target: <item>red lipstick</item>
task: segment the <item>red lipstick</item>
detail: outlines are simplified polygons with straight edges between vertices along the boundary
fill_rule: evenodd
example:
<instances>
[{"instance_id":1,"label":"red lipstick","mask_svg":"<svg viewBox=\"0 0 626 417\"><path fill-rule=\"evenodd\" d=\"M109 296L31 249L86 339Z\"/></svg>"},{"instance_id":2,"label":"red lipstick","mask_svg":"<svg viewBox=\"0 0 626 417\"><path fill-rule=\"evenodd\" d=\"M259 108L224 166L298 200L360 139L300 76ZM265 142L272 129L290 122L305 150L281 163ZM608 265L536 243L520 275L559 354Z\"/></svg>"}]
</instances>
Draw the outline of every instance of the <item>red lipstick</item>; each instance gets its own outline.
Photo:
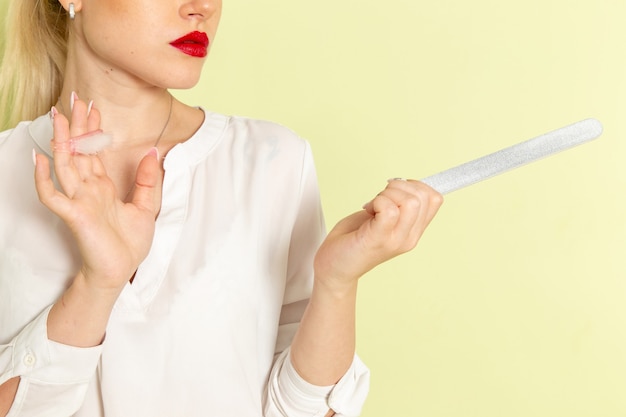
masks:
<instances>
[{"instance_id":1,"label":"red lipstick","mask_svg":"<svg viewBox=\"0 0 626 417\"><path fill-rule=\"evenodd\" d=\"M184 53L194 57L204 57L207 55L207 51L209 44L209 40L206 33L197 31L193 31L174 41L170 42L170 45L180 50Z\"/></svg>"}]
</instances>

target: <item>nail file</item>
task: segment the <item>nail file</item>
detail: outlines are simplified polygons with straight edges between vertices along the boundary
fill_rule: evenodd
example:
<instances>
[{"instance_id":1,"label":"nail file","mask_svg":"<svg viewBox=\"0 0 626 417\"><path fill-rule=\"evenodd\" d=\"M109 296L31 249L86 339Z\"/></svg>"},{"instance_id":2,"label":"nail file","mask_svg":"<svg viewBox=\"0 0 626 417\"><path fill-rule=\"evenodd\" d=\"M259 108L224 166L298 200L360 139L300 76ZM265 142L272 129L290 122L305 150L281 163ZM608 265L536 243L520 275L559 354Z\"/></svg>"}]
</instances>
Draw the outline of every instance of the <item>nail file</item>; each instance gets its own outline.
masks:
<instances>
[{"instance_id":1,"label":"nail file","mask_svg":"<svg viewBox=\"0 0 626 417\"><path fill-rule=\"evenodd\" d=\"M603 130L601 123L595 119L586 119L581 121L506 148L427 177L420 180L433 188L443 195L468 186L537 160L587 142L599 137Z\"/></svg>"}]
</instances>

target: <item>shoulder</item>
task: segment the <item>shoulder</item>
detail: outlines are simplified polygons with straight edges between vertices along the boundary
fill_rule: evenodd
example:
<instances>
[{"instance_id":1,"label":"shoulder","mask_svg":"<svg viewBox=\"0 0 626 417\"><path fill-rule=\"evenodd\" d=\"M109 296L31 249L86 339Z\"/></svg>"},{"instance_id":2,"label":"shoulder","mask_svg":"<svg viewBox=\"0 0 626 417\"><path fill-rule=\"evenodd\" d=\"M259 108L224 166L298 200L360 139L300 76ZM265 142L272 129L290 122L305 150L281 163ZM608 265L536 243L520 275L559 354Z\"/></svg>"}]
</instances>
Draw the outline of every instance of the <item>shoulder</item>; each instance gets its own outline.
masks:
<instances>
[{"instance_id":1,"label":"shoulder","mask_svg":"<svg viewBox=\"0 0 626 417\"><path fill-rule=\"evenodd\" d=\"M315 163L309 142L289 128L275 122L238 116L221 116L217 114L207 114L207 125L212 123L210 119L219 120L220 132L204 162L213 168L225 170L221 176L226 176L245 173L255 181L269 181L276 187L279 183L283 191L289 189L298 189L302 187L301 181L315 176Z\"/></svg>"},{"instance_id":2,"label":"shoulder","mask_svg":"<svg viewBox=\"0 0 626 417\"><path fill-rule=\"evenodd\" d=\"M6 149L7 147L14 148L27 148L32 150L33 146L33 142L29 130L29 126L33 123L30 121L25 121L20 123L13 128L0 132L0 147Z\"/></svg>"},{"instance_id":3,"label":"shoulder","mask_svg":"<svg viewBox=\"0 0 626 417\"><path fill-rule=\"evenodd\" d=\"M291 129L278 123L270 121L238 116L229 116L226 133L235 138L247 141L250 145L257 144L263 146L267 145L278 146L295 150L301 150L308 145L306 140L305 140Z\"/></svg>"},{"instance_id":4,"label":"shoulder","mask_svg":"<svg viewBox=\"0 0 626 417\"><path fill-rule=\"evenodd\" d=\"M28 121L20 122L20 123L14 127L0 132L0 142L6 141L9 137L24 136L28 136L28 127L32 122Z\"/></svg>"},{"instance_id":5,"label":"shoulder","mask_svg":"<svg viewBox=\"0 0 626 417\"><path fill-rule=\"evenodd\" d=\"M234 162L240 160L249 164L255 161L263 161L263 163L269 163L289 165L300 165L306 160L312 158L310 144L291 129L275 122L233 115L227 116L214 113L207 113L207 125L220 125L220 131L210 153L214 156L228 154L228 159Z\"/></svg>"}]
</instances>

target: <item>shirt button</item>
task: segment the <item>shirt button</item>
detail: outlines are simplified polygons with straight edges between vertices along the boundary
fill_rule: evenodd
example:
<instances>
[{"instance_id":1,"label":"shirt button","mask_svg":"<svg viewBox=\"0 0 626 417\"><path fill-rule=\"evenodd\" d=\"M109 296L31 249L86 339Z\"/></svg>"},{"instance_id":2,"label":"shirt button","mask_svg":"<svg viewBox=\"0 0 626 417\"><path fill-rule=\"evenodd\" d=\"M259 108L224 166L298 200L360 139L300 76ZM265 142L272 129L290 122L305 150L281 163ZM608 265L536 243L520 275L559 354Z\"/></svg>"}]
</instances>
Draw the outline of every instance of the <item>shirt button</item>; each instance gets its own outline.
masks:
<instances>
[{"instance_id":1,"label":"shirt button","mask_svg":"<svg viewBox=\"0 0 626 417\"><path fill-rule=\"evenodd\" d=\"M23 363L28 367L32 367L35 365L36 359L35 355L31 352L28 352L24 357L23 359Z\"/></svg>"}]
</instances>

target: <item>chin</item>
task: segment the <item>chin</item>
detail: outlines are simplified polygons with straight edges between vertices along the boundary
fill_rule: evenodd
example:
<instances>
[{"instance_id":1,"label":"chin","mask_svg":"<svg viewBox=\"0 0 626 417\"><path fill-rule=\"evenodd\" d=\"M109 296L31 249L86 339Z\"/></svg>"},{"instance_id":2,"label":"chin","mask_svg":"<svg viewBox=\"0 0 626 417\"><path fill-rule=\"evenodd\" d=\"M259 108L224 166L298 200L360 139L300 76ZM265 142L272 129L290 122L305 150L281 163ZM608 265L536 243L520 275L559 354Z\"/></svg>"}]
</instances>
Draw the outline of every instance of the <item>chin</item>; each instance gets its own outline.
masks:
<instances>
[{"instance_id":1,"label":"chin","mask_svg":"<svg viewBox=\"0 0 626 417\"><path fill-rule=\"evenodd\" d=\"M194 88L198 83L198 81L191 83L169 83L169 84L164 87L168 89L181 90L186 90Z\"/></svg>"},{"instance_id":2,"label":"chin","mask_svg":"<svg viewBox=\"0 0 626 417\"><path fill-rule=\"evenodd\" d=\"M168 78L165 82L167 88L175 89L179 89L183 90L192 88L196 86L200 80L201 72L193 72L195 73L185 72L187 73L174 74Z\"/></svg>"}]
</instances>

